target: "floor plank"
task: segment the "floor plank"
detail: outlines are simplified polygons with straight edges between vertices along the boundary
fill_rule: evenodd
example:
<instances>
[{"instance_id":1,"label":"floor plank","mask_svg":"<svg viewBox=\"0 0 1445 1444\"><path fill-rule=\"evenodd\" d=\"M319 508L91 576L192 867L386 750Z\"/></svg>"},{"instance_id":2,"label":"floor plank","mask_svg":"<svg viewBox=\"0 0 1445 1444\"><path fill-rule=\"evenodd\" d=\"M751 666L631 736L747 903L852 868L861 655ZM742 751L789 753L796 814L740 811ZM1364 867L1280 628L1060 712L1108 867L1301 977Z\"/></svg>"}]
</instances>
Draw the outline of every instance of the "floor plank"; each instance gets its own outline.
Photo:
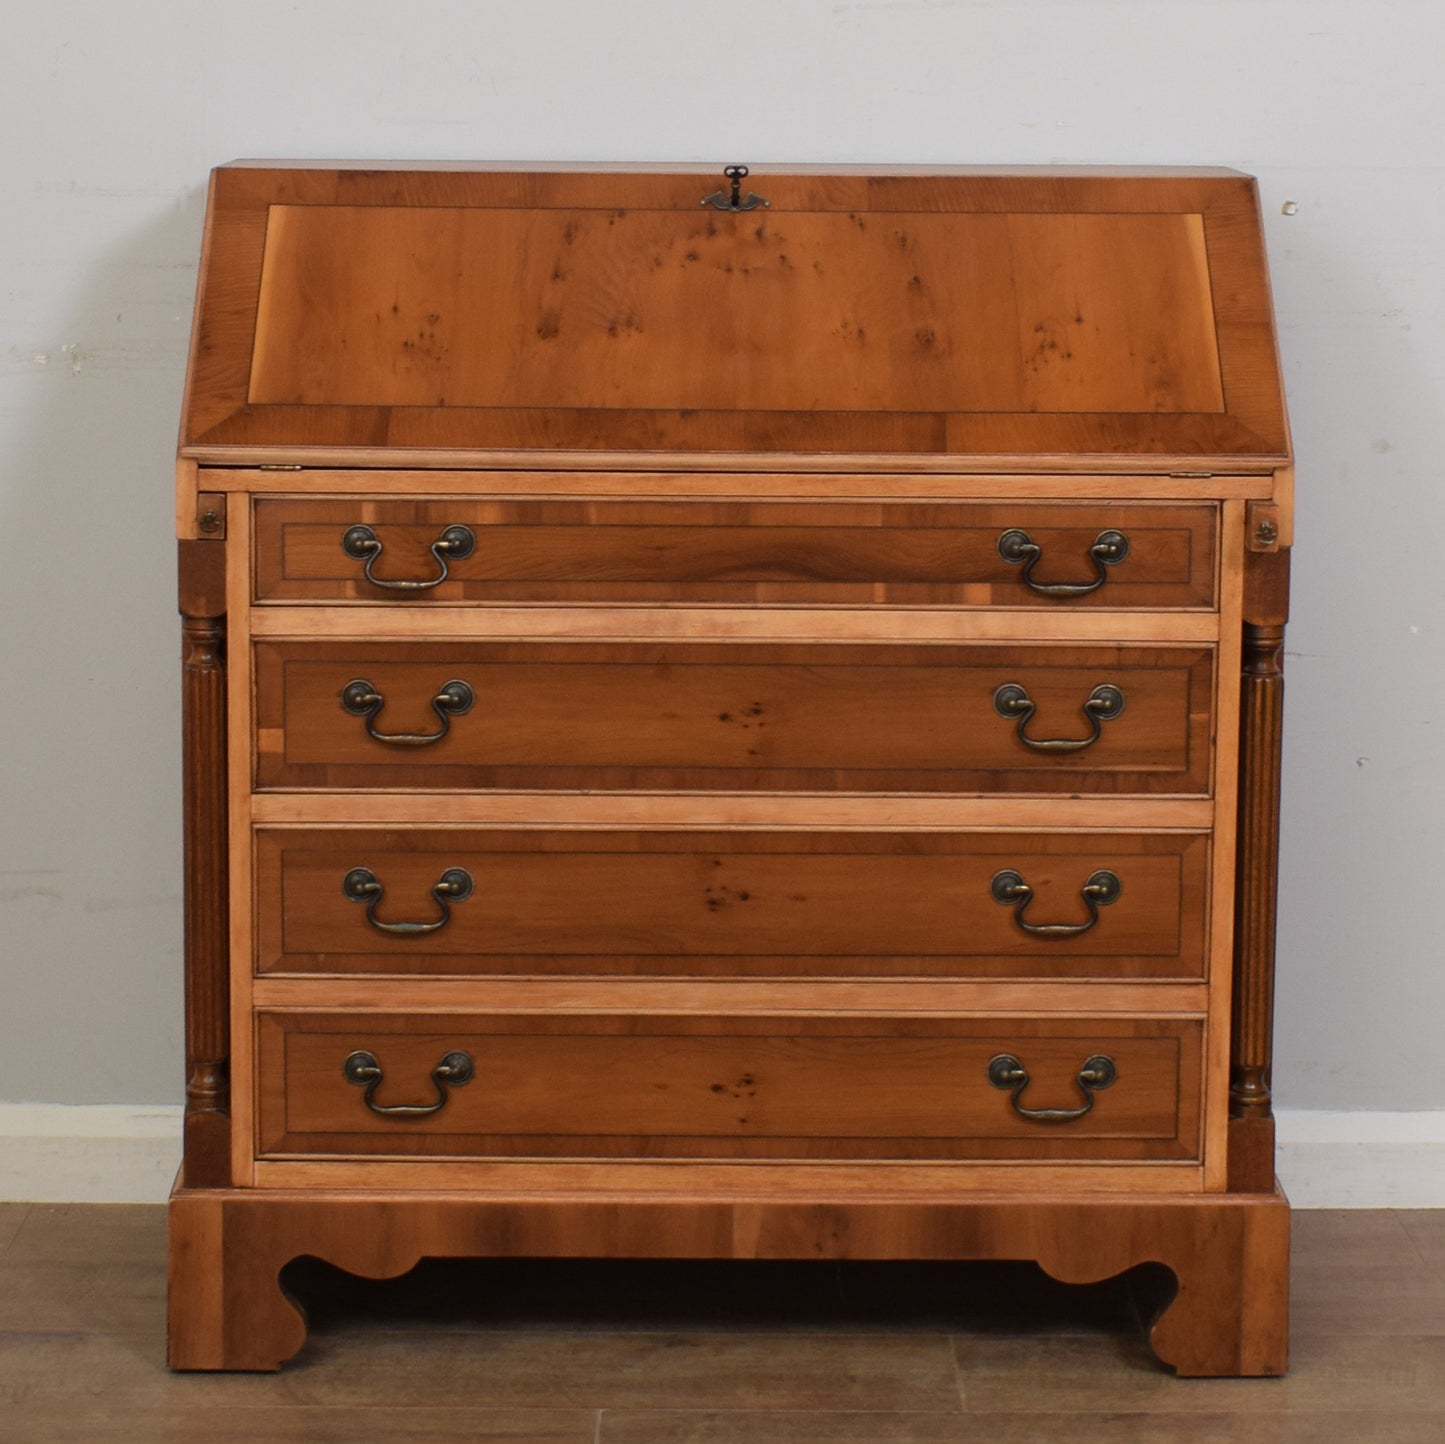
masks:
<instances>
[{"instance_id":1,"label":"floor plank","mask_svg":"<svg viewBox=\"0 0 1445 1444\"><path fill-rule=\"evenodd\" d=\"M24 1444L183 1444L343 1444L434 1444L441 1439L469 1444L596 1444L598 1419L592 1411L503 1410L480 1413L470 1408L292 1408L265 1406L228 1414L201 1407L167 1406L83 1413L60 1409L50 1415L32 1410L25 1422ZM0 1439L12 1438L0 1424Z\"/></svg>"},{"instance_id":2,"label":"floor plank","mask_svg":"<svg viewBox=\"0 0 1445 1444\"><path fill-rule=\"evenodd\" d=\"M963 1440L1108 1438L1111 1444L1249 1444L1348 1439L1354 1444L1437 1444L1445 1430L1445 1212L1299 1212L1294 1217L1292 1370L1284 1380L1178 1380L1149 1353L1132 1298L1170 1286L1162 1271L1143 1270L1095 1287L1068 1289L1026 1264L703 1263L545 1260L431 1261L399 1281L357 1281L317 1263L297 1263L286 1276L309 1305L313 1332L300 1357L276 1375L169 1374L164 1367L165 1240L163 1208L37 1205L0 1207L0 1440L239 1444L362 1444L444 1438L511 1444L945 1444Z\"/></svg>"},{"instance_id":3,"label":"floor plank","mask_svg":"<svg viewBox=\"0 0 1445 1444\"><path fill-rule=\"evenodd\" d=\"M32 1204L4 1259L7 1264L37 1264L51 1262L110 1266L117 1263L164 1264L166 1249L166 1218L164 1206L119 1204L104 1205Z\"/></svg>"},{"instance_id":4,"label":"floor plank","mask_svg":"<svg viewBox=\"0 0 1445 1444\"><path fill-rule=\"evenodd\" d=\"M1262 1444L1334 1444L1347 1439L1350 1444L1437 1444L1445 1434L1445 1412L1418 1415L1387 1413L1361 1418L1351 1415L1343 1435L1340 1416L1325 1412L1299 1412L1271 1419L1263 1437L1259 1418L1218 1413L1139 1414L1101 1413L969 1413L961 1415L887 1414L638 1413L605 1411L598 1444L995 1444L1001 1440L1025 1441L1029 1444L1080 1444L1080 1440L1107 1440L1109 1444Z\"/></svg>"},{"instance_id":5,"label":"floor plank","mask_svg":"<svg viewBox=\"0 0 1445 1444\"><path fill-rule=\"evenodd\" d=\"M165 1336L166 1276L164 1262L117 1263L106 1268L92 1264L11 1264L0 1260L0 1332L97 1333L138 1342L148 1349L164 1351Z\"/></svg>"},{"instance_id":6,"label":"floor plank","mask_svg":"<svg viewBox=\"0 0 1445 1444\"><path fill-rule=\"evenodd\" d=\"M1292 1271L1291 1332L1295 1338L1319 1334L1355 1336L1431 1334L1445 1336L1445 1269L1413 1263L1388 1267L1358 1266L1340 1262L1331 1267L1302 1268Z\"/></svg>"},{"instance_id":7,"label":"floor plank","mask_svg":"<svg viewBox=\"0 0 1445 1444\"><path fill-rule=\"evenodd\" d=\"M481 1407L774 1409L803 1411L836 1408L877 1411L958 1409L955 1364L946 1336L837 1335L830 1333L591 1333L473 1330L416 1335L381 1333L337 1336L307 1349L306 1366L292 1374L299 1396L312 1403L429 1403L445 1397L464 1398Z\"/></svg>"},{"instance_id":8,"label":"floor plank","mask_svg":"<svg viewBox=\"0 0 1445 1444\"><path fill-rule=\"evenodd\" d=\"M1279 1379L1179 1379L1156 1362L1141 1339L1019 1338L968 1336L956 1340L965 1404L969 1412L1110 1413L1227 1413L1256 1418L1307 1411L1350 1414L1352 1430L1358 1415L1429 1413L1445 1410L1445 1350L1436 1336L1353 1336L1344 1334L1292 1339L1289 1374Z\"/></svg>"},{"instance_id":9,"label":"floor plank","mask_svg":"<svg viewBox=\"0 0 1445 1444\"><path fill-rule=\"evenodd\" d=\"M1411 1266L1418 1262L1417 1253L1401 1213L1390 1210L1353 1211L1347 1210L1293 1211L1291 1218L1291 1263L1297 1268L1346 1268Z\"/></svg>"},{"instance_id":10,"label":"floor plank","mask_svg":"<svg viewBox=\"0 0 1445 1444\"><path fill-rule=\"evenodd\" d=\"M1438 1272L1445 1272L1445 1210L1400 1210L1394 1215L1411 1241L1421 1262L1432 1267Z\"/></svg>"},{"instance_id":11,"label":"floor plank","mask_svg":"<svg viewBox=\"0 0 1445 1444\"><path fill-rule=\"evenodd\" d=\"M3 1260L11 1244L18 1233L32 1205L22 1203L0 1203L0 1260Z\"/></svg>"}]
</instances>

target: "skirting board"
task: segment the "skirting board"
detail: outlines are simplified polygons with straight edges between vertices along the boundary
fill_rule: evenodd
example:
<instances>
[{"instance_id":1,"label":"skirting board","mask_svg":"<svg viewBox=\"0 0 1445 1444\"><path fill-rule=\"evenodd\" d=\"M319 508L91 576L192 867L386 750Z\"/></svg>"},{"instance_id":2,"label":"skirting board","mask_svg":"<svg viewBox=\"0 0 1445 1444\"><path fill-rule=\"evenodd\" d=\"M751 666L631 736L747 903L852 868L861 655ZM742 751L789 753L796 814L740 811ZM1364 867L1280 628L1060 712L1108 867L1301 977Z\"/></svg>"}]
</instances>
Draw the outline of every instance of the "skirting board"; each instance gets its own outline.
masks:
<instances>
[{"instance_id":1,"label":"skirting board","mask_svg":"<svg viewBox=\"0 0 1445 1444\"><path fill-rule=\"evenodd\" d=\"M174 1106L0 1104L0 1202L161 1203L166 1200L180 1160L181 1109ZM1295 1208L1445 1208L1445 1111L1399 1112L1338 1112L1281 1109L1277 1119L1279 1178Z\"/></svg>"}]
</instances>

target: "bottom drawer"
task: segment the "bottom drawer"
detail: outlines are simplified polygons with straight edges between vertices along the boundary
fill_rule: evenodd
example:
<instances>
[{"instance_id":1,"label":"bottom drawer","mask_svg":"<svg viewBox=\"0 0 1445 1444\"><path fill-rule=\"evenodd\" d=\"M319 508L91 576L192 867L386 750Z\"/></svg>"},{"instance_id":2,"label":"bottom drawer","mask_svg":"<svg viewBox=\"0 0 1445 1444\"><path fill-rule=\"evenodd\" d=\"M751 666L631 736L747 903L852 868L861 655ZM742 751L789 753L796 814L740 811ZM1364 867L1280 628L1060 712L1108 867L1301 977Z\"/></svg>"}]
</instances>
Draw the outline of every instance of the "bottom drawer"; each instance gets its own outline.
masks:
<instances>
[{"instance_id":1,"label":"bottom drawer","mask_svg":"<svg viewBox=\"0 0 1445 1444\"><path fill-rule=\"evenodd\" d=\"M274 1011L260 1014L258 1032L260 1156L450 1156L476 1158L674 1158L840 1160L1190 1160L1199 1157L1202 1023L1193 1019L694 1016L573 1014L427 1015Z\"/></svg>"}]
</instances>

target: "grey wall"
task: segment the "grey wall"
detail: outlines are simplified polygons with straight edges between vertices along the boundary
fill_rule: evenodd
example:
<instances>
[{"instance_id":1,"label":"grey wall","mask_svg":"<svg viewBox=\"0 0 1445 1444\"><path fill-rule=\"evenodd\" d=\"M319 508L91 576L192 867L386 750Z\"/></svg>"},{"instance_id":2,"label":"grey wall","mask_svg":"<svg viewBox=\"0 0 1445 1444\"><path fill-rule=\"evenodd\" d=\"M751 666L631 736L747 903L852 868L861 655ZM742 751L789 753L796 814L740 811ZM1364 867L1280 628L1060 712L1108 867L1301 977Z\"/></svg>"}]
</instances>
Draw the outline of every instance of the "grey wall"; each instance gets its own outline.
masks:
<instances>
[{"instance_id":1,"label":"grey wall","mask_svg":"<svg viewBox=\"0 0 1445 1444\"><path fill-rule=\"evenodd\" d=\"M1445 386L1445 177L1440 146L1445 9L1434 0L916 0L829 0L568 0L200 5L190 0L52 4L8 11L0 53L0 882L0 1100L151 1103L180 1096L178 675L171 526L171 467L207 169L235 156L504 158L1230 164L1260 175L1300 470L1295 619L1291 625L1277 1077L1280 1101L1296 1107L1445 1108L1442 942L1445 509L1437 452Z\"/></svg>"}]
</instances>

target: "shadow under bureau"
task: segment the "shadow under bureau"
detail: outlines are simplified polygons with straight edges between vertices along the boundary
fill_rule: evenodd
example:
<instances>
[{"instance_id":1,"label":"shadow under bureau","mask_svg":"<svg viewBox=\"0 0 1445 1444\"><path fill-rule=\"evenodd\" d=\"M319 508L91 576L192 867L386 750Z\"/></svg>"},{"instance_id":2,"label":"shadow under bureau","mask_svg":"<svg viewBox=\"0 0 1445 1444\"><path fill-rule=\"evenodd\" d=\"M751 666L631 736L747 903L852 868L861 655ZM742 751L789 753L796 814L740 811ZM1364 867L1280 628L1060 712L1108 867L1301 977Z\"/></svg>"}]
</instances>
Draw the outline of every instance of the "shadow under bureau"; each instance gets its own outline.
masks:
<instances>
[{"instance_id":1,"label":"shadow under bureau","mask_svg":"<svg viewBox=\"0 0 1445 1444\"><path fill-rule=\"evenodd\" d=\"M1134 171L449 167L242 163L213 174L177 473L185 716L187 1091L185 1163L171 1202L171 1364L178 1369L276 1369L305 1339L277 1274L302 1253L378 1278L432 1255L1033 1260L1064 1281L1098 1280L1151 1260L1173 1269L1180 1289L1151 1338L1181 1374L1276 1374L1285 1368L1288 1208L1274 1181L1269 1085L1281 683L1292 477L1254 182L1230 171Z\"/></svg>"}]
</instances>

